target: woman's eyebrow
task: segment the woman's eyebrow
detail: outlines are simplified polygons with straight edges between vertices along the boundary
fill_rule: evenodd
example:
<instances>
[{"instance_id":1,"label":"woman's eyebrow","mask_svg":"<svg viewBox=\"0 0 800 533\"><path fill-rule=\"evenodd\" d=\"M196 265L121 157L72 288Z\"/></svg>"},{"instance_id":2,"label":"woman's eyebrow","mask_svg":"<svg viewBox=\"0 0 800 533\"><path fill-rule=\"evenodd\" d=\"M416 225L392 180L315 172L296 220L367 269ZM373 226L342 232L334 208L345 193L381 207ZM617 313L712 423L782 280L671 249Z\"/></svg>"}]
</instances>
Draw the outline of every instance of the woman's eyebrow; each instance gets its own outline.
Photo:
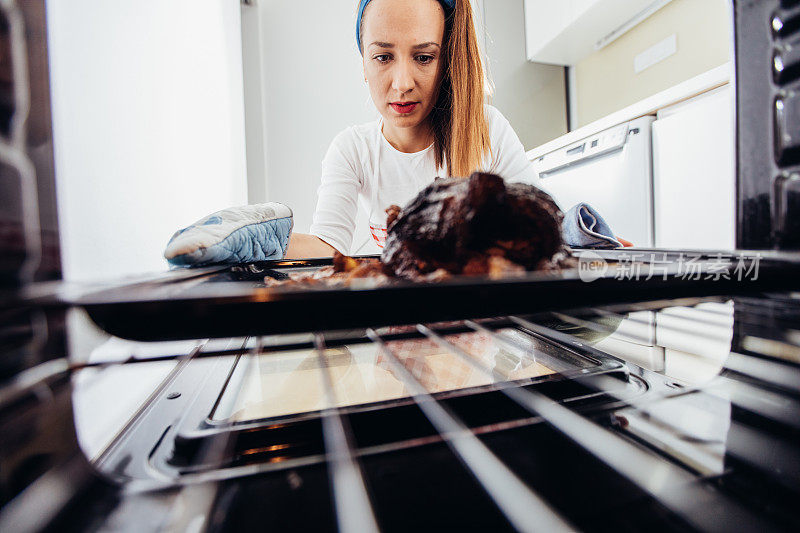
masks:
<instances>
[{"instance_id":1,"label":"woman's eyebrow","mask_svg":"<svg viewBox=\"0 0 800 533\"><path fill-rule=\"evenodd\" d=\"M435 42L431 41L432 42L427 42L415 45L411 48L416 50L426 48L432 46L436 46L437 48L441 48L439 44ZM385 42L379 41L374 41L368 46L376 46L380 48L393 48L396 46L392 43Z\"/></svg>"}]
</instances>

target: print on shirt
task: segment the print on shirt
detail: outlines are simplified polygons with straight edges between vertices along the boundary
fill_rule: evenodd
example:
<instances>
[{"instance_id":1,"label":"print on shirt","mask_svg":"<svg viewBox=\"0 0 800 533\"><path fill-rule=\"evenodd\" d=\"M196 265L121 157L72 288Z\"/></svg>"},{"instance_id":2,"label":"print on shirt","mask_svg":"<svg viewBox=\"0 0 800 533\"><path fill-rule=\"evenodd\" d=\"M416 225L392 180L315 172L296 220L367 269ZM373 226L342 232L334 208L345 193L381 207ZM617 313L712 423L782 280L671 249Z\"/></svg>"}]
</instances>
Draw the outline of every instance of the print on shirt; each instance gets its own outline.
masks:
<instances>
[{"instance_id":1,"label":"print on shirt","mask_svg":"<svg viewBox=\"0 0 800 533\"><path fill-rule=\"evenodd\" d=\"M370 232L373 238L377 244L380 248L384 248L385 242L387 235L387 229L385 225L370 224Z\"/></svg>"}]
</instances>

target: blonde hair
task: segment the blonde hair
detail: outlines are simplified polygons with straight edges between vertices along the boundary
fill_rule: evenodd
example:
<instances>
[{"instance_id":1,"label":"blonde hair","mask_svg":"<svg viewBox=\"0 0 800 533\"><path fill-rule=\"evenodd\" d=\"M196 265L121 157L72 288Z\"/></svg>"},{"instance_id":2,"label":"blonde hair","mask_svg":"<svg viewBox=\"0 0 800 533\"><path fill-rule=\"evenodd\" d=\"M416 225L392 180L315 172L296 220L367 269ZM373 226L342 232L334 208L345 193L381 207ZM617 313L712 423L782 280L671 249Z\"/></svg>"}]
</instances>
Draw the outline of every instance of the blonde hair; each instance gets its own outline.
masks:
<instances>
[{"instance_id":1,"label":"blonde hair","mask_svg":"<svg viewBox=\"0 0 800 533\"><path fill-rule=\"evenodd\" d=\"M441 168L445 162L450 176L466 177L479 168L485 156L491 153L489 133L484 106L484 73L474 25L470 0L456 0L455 8L446 21L445 36L444 71L436 104L430 116L435 141L434 150L436 165Z\"/></svg>"}]
</instances>

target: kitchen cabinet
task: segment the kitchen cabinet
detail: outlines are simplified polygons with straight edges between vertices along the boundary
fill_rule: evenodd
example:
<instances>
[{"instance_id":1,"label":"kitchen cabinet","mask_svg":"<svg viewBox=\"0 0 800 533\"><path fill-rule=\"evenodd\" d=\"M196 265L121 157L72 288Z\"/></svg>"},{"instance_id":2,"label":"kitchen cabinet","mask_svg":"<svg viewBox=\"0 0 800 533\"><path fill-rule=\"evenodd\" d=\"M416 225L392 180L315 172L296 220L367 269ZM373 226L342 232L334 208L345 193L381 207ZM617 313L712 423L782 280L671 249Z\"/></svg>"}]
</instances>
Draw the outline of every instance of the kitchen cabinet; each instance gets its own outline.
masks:
<instances>
[{"instance_id":1,"label":"kitchen cabinet","mask_svg":"<svg viewBox=\"0 0 800 533\"><path fill-rule=\"evenodd\" d=\"M734 221L735 205L734 135L732 91L729 84L689 100L660 110L652 127L653 157L655 242L656 247L675 247L701 249L733 249L735 241Z\"/></svg>"},{"instance_id":2,"label":"kitchen cabinet","mask_svg":"<svg viewBox=\"0 0 800 533\"><path fill-rule=\"evenodd\" d=\"M549 0L525 0L526 47L528 60L535 62L568 66L575 64L583 58L611 41L671 1L669 0L563 0L556 2Z\"/></svg>"}]
</instances>

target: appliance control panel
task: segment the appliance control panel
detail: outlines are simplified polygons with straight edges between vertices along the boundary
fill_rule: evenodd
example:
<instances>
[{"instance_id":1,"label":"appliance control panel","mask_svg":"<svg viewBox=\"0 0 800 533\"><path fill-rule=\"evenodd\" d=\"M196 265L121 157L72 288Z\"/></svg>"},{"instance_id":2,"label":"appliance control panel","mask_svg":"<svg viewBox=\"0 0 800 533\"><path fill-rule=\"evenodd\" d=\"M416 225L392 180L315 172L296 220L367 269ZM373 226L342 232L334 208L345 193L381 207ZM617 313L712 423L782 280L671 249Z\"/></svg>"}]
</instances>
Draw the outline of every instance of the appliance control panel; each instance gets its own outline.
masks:
<instances>
[{"instance_id":1,"label":"appliance control panel","mask_svg":"<svg viewBox=\"0 0 800 533\"><path fill-rule=\"evenodd\" d=\"M613 127L562 148L541 156L536 162L540 178L545 178L553 174L570 167L610 153L622 149L626 143L629 133L629 123L625 123ZM630 133L635 133L632 129Z\"/></svg>"}]
</instances>

